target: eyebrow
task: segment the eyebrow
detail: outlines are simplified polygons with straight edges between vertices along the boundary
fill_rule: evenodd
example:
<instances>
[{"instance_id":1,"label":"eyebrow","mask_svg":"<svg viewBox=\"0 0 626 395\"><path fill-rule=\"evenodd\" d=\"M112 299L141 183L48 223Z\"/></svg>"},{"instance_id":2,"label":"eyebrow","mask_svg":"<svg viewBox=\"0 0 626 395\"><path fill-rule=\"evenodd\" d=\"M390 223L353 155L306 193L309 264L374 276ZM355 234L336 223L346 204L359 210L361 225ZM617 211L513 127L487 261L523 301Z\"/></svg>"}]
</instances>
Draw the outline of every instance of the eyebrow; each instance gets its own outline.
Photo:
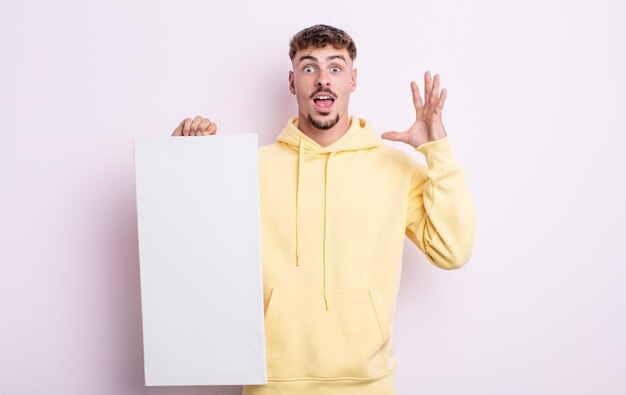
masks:
<instances>
[{"instance_id":1,"label":"eyebrow","mask_svg":"<svg viewBox=\"0 0 626 395\"><path fill-rule=\"evenodd\" d=\"M308 59L316 63L319 63L318 59L311 55L305 55L301 56L298 63L300 63L304 60ZM327 57L325 60L330 61L334 59L340 59L344 61L344 63L347 63L345 57L342 55L337 54L339 55L332 55Z\"/></svg>"}]
</instances>

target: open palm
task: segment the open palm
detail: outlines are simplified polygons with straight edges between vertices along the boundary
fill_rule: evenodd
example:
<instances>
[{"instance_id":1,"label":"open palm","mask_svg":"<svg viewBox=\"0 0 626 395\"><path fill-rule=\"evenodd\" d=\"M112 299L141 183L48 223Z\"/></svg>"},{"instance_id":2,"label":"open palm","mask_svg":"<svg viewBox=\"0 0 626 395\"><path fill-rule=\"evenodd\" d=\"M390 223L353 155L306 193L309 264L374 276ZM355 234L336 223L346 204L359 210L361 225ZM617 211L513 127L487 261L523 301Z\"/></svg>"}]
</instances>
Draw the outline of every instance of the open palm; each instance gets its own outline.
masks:
<instances>
[{"instance_id":1,"label":"open palm","mask_svg":"<svg viewBox=\"0 0 626 395\"><path fill-rule=\"evenodd\" d=\"M394 141L401 141L416 147L425 143L443 138L447 136L445 129L442 122L442 112L446 97L447 90L443 89L439 95L439 75L436 73L431 83L430 71L426 71L424 75L425 83L425 103L422 102L418 87L415 81L411 81L411 87L416 114L416 119L413 125L407 130L403 132L392 131L383 133L380 137Z\"/></svg>"}]
</instances>

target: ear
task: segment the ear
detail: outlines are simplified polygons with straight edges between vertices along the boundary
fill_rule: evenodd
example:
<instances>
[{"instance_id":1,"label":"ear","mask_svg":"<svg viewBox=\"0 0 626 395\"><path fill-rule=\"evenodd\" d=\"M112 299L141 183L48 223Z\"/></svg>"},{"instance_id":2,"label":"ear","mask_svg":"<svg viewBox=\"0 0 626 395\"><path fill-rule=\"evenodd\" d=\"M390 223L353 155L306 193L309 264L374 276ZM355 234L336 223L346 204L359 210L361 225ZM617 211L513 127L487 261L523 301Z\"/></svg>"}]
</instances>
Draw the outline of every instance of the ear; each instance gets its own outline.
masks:
<instances>
[{"instance_id":1,"label":"ear","mask_svg":"<svg viewBox=\"0 0 626 395\"><path fill-rule=\"evenodd\" d=\"M288 75L289 83L289 89L292 95L295 95L295 88L294 75L293 71L289 71L289 77Z\"/></svg>"},{"instance_id":2,"label":"ear","mask_svg":"<svg viewBox=\"0 0 626 395\"><path fill-rule=\"evenodd\" d=\"M356 90L357 82L357 69L353 69L351 72L351 88L350 92L354 92L355 88Z\"/></svg>"}]
</instances>

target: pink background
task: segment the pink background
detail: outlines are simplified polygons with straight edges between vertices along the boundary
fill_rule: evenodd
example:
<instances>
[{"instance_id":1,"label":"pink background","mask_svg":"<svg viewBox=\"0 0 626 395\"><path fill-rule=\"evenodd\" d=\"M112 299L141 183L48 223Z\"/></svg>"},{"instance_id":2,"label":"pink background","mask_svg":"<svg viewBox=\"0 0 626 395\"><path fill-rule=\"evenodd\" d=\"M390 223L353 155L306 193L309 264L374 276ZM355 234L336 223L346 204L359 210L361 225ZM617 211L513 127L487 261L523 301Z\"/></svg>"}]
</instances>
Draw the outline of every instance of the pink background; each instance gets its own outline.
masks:
<instances>
[{"instance_id":1,"label":"pink background","mask_svg":"<svg viewBox=\"0 0 626 395\"><path fill-rule=\"evenodd\" d=\"M399 4L368 1L329 3L260 2L92 2L0 2L0 394L239 394L242 387L143 387L143 361L132 137L168 136L182 119L200 114L216 120L220 133L259 132L261 144L270 144L297 107L287 88L287 41L299 29L319 22L345 28L357 42L358 86L351 103L352 113L369 119L379 132L408 129L414 116L408 82L414 78L422 90L424 70L440 74L448 93L443 120L458 158L465 164L468 183L476 201L478 220L474 252L469 264L457 271L438 270L407 240L395 334L399 364L397 375L399 394L626 394L626 360L626 259L623 254L626 193L623 156L626 148L624 112L624 11L616 1L484 1L467 3L446 1Z\"/></svg>"}]
</instances>

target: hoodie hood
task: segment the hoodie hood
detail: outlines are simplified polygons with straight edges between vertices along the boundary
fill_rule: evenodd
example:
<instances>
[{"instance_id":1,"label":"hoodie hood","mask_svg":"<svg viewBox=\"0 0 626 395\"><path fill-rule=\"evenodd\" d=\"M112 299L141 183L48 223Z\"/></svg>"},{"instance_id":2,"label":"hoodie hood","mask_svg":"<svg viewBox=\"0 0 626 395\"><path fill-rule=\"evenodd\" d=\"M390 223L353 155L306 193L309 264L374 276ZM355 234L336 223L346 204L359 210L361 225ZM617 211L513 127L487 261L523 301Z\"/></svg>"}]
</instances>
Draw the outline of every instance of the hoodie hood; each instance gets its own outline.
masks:
<instances>
[{"instance_id":1,"label":"hoodie hood","mask_svg":"<svg viewBox=\"0 0 626 395\"><path fill-rule=\"evenodd\" d=\"M323 147L314 140L302 132L298 127L298 116L293 116L289 120L281 133L277 136L276 141L285 144L298 153L298 165L296 195L296 265L300 266L301 227L300 200L301 182L304 172L303 165L303 156L307 154L327 154L324 182L324 245L323 249L324 297L326 309L329 309L326 287L326 268L328 255L326 227L327 219L327 202L328 192L326 187L327 181L332 172L332 164L334 155L339 152L361 150L374 148L384 144L381 137L376 134L366 120L352 116L350 118L350 125L345 134L327 147Z\"/></svg>"}]
</instances>

